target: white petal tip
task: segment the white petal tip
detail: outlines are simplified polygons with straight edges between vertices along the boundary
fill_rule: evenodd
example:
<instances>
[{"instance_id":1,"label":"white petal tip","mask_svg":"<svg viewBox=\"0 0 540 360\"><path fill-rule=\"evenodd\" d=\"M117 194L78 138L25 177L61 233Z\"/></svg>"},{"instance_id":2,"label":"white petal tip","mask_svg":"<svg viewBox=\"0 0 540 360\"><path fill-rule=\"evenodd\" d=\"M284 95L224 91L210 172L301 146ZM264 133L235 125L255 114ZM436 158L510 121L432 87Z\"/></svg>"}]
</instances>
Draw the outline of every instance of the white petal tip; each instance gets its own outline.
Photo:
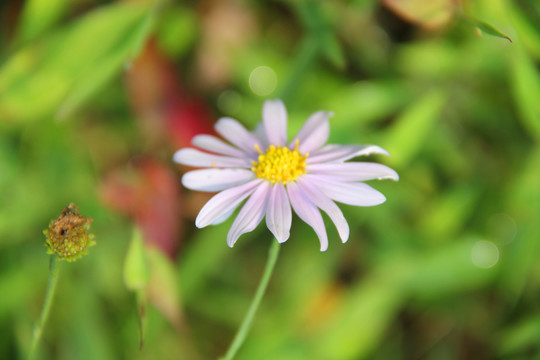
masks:
<instances>
[{"instance_id":1,"label":"white petal tip","mask_svg":"<svg viewBox=\"0 0 540 360\"><path fill-rule=\"evenodd\" d=\"M379 180L384 180L388 179L396 181L399 181L399 174L398 176L397 172L393 171L393 172L386 175L382 176L376 179Z\"/></svg>"},{"instance_id":2,"label":"white petal tip","mask_svg":"<svg viewBox=\"0 0 540 360\"><path fill-rule=\"evenodd\" d=\"M346 233L340 234L340 238L342 242L342 243L346 243L347 242L349 238L350 232L347 231Z\"/></svg>"},{"instance_id":3,"label":"white petal tip","mask_svg":"<svg viewBox=\"0 0 540 360\"><path fill-rule=\"evenodd\" d=\"M390 154L388 151L381 147L376 145L365 145L363 150L358 153L357 156L367 156L375 154L390 156Z\"/></svg>"},{"instance_id":4,"label":"white petal tip","mask_svg":"<svg viewBox=\"0 0 540 360\"><path fill-rule=\"evenodd\" d=\"M220 117L216 122L216 124L226 122L232 120L230 117Z\"/></svg>"},{"instance_id":5,"label":"white petal tip","mask_svg":"<svg viewBox=\"0 0 540 360\"><path fill-rule=\"evenodd\" d=\"M364 204L360 203L359 203L355 206L368 207L377 206L383 204L385 201L386 203L386 198L383 194L379 193L378 194L371 196Z\"/></svg>"},{"instance_id":6,"label":"white petal tip","mask_svg":"<svg viewBox=\"0 0 540 360\"><path fill-rule=\"evenodd\" d=\"M378 154L388 156L390 156L390 153L388 151L381 147L376 145L365 145L363 150L359 153L359 155L370 156L368 155Z\"/></svg>"},{"instance_id":7,"label":"white petal tip","mask_svg":"<svg viewBox=\"0 0 540 360\"><path fill-rule=\"evenodd\" d=\"M240 236L235 236L233 237L227 237L227 244L230 248L234 248L233 247L237 241L239 237Z\"/></svg>"},{"instance_id":8,"label":"white petal tip","mask_svg":"<svg viewBox=\"0 0 540 360\"><path fill-rule=\"evenodd\" d=\"M320 245L320 250L321 252L325 252L328 248L328 239L326 238L324 239L319 239L320 243L321 247Z\"/></svg>"},{"instance_id":9,"label":"white petal tip","mask_svg":"<svg viewBox=\"0 0 540 360\"><path fill-rule=\"evenodd\" d=\"M273 224L268 225L267 223L267 226L271 232L272 234L279 243L283 243L287 241L288 240L290 236L290 232L277 233L271 230L273 228L275 228L275 226L273 226Z\"/></svg>"},{"instance_id":10,"label":"white petal tip","mask_svg":"<svg viewBox=\"0 0 540 360\"><path fill-rule=\"evenodd\" d=\"M369 152L368 151L368 155L373 154L379 154L387 156L390 156L390 154L388 151L381 147L380 146L372 145Z\"/></svg>"},{"instance_id":11,"label":"white petal tip","mask_svg":"<svg viewBox=\"0 0 540 360\"><path fill-rule=\"evenodd\" d=\"M211 225L206 221L203 222L203 217L202 219L199 215L195 220L195 226L200 229L205 227L209 225Z\"/></svg>"},{"instance_id":12,"label":"white petal tip","mask_svg":"<svg viewBox=\"0 0 540 360\"><path fill-rule=\"evenodd\" d=\"M173 155L173 161L180 164L183 164L183 160L182 162L183 156L183 150L185 149L179 149L181 150L177 150Z\"/></svg>"},{"instance_id":13,"label":"white petal tip","mask_svg":"<svg viewBox=\"0 0 540 360\"><path fill-rule=\"evenodd\" d=\"M190 173L188 172L182 176L181 180L181 184L186 188L192 190L194 190L189 186L191 185L189 181L189 174L186 178L187 173L188 174Z\"/></svg>"},{"instance_id":14,"label":"white petal tip","mask_svg":"<svg viewBox=\"0 0 540 360\"><path fill-rule=\"evenodd\" d=\"M206 225L203 226L200 222L196 221L195 224L196 227L200 229L205 227Z\"/></svg>"}]
</instances>

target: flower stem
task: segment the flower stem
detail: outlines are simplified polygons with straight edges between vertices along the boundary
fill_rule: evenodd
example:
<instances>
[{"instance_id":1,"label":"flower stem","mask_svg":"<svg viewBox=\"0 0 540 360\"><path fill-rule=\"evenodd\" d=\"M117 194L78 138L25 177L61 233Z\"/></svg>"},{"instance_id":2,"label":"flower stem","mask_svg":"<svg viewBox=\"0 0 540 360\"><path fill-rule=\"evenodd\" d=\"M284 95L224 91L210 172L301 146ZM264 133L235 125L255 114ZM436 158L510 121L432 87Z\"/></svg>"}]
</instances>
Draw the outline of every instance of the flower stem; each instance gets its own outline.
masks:
<instances>
[{"instance_id":1,"label":"flower stem","mask_svg":"<svg viewBox=\"0 0 540 360\"><path fill-rule=\"evenodd\" d=\"M225 356L221 360L232 360L243 343L246 338L255 314L265 293L267 287L277 260L280 248L280 244L274 240L269 250L269 254L264 272L248 311L245 316L240 327L237 332Z\"/></svg>"},{"instance_id":2,"label":"flower stem","mask_svg":"<svg viewBox=\"0 0 540 360\"><path fill-rule=\"evenodd\" d=\"M58 278L59 269L57 257L55 255L51 255L49 265L49 274L46 293L45 298L39 320L34 326L32 342L28 357L28 360L32 360L35 356L35 353L40 341L44 326L47 320L55 290Z\"/></svg>"}]
</instances>

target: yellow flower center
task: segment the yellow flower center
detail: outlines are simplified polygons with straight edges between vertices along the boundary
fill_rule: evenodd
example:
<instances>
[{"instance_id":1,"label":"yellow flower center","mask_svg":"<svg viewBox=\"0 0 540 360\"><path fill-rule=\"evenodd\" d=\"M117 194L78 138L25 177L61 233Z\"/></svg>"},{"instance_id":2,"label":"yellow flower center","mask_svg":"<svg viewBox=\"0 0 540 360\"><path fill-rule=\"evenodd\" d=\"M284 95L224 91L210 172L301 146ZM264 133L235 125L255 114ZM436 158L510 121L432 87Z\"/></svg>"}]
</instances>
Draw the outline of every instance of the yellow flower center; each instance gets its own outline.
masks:
<instances>
[{"instance_id":1,"label":"yellow flower center","mask_svg":"<svg viewBox=\"0 0 540 360\"><path fill-rule=\"evenodd\" d=\"M265 179L273 183L279 182L285 184L289 182L294 181L300 176L306 173L306 160L309 154L302 155L298 149L298 139L294 150L291 150L286 147L270 145L264 154L259 147L255 145L260 154L258 157L258 162L253 161L253 167L251 170L260 178Z\"/></svg>"}]
</instances>

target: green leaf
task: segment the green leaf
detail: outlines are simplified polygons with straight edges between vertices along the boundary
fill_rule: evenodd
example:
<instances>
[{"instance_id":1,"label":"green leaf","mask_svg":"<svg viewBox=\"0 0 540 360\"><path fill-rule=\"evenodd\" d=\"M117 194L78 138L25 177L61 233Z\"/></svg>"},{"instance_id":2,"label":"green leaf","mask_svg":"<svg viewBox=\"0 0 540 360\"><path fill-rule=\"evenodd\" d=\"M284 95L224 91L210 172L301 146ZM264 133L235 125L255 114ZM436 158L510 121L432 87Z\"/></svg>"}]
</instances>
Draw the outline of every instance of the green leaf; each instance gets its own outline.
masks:
<instances>
[{"instance_id":1,"label":"green leaf","mask_svg":"<svg viewBox=\"0 0 540 360\"><path fill-rule=\"evenodd\" d=\"M334 66L341 69L345 67L345 57L342 49L337 37L333 34L333 29L330 25L326 15L319 2L308 0L295 4L301 21L309 34L317 44L317 47L321 55L325 56Z\"/></svg>"},{"instance_id":2,"label":"green leaf","mask_svg":"<svg viewBox=\"0 0 540 360\"><path fill-rule=\"evenodd\" d=\"M182 260L179 264L178 269L182 296L185 303L196 301L197 297L206 284L207 277L221 271L223 262L230 250L227 246L223 246L222 239L225 239L227 230L224 226L214 226L202 229L195 234L193 242L184 251Z\"/></svg>"},{"instance_id":3,"label":"green leaf","mask_svg":"<svg viewBox=\"0 0 540 360\"><path fill-rule=\"evenodd\" d=\"M490 35L506 39L512 43L512 39L491 25L487 23L480 21L476 20L475 22L475 26L483 32Z\"/></svg>"},{"instance_id":4,"label":"green leaf","mask_svg":"<svg viewBox=\"0 0 540 360\"><path fill-rule=\"evenodd\" d=\"M321 108L326 109L334 109L336 113L335 120L332 124L332 136L342 142L353 142L359 134L355 131L351 131L351 127L358 127L359 124L367 124L378 121L392 115L410 101L411 95L400 81L384 81L366 81L358 82L339 87L337 91L333 91L321 104Z\"/></svg>"},{"instance_id":5,"label":"green leaf","mask_svg":"<svg viewBox=\"0 0 540 360\"><path fill-rule=\"evenodd\" d=\"M536 313L537 314L528 314L515 324L506 329L500 334L500 338L497 344L498 351L500 356L508 357L514 353L520 352L525 352L529 349L535 347L540 336L540 314Z\"/></svg>"},{"instance_id":6,"label":"green leaf","mask_svg":"<svg viewBox=\"0 0 540 360\"><path fill-rule=\"evenodd\" d=\"M57 23L67 10L69 5L74 1L72 0L30 0L25 2L25 5L22 14L17 33L17 43L25 43L34 39L48 30Z\"/></svg>"},{"instance_id":7,"label":"green leaf","mask_svg":"<svg viewBox=\"0 0 540 360\"><path fill-rule=\"evenodd\" d=\"M422 149L430 130L438 117L446 98L445 94L440 91L435 90L428 93L409 106L396 120L394 125L389 130L389 134L385 142L383 147L390 152L391 158L387 161L400 166L404 166Z\"/></svg>"},{"instance_id":8,"label":"green leaf","mask_svg":"<svg viewBox=\"0 0 540 360\"><path fill-rule=\"evenodd\" d=\"M182 328L181 319L181 314L178 283L176 269L170 259L159 250L151 247L147 252L150 271L150 281L148 287L148 294L151 304L159 310L170 323L178 329Z\"/></svg>"},{"instance_id":9,"label":"green leaf","mask_svg":"<svg viewBox=\"0 0 540 360\"><path fill-rule=\"evenodd\" d=\"M512 39L497 29L493 26L489 24L479 20L466 15L458 11L458 16L467 23L477 28L483 32L489 35L505 39L512 42Z\"/></svg>"},{"instance_id":10,"label":"green leaf","mask_svg":"<svg viewBox=\"0 0 540 360\"><path fill-rule=\"evenodd\" d=\"M57 112L62 116L67 116L78 106L99 90L107 81L122 70L124 63L132 58L138 51L149 32L148 20L145 16L148 10L149 5L145 3L121 3L99 8L93 11L72 25L48 37L41 42L33 44L13 55L0 70L0 116L13 120L34 120L50 116Z\"/></svg>"},{"instance_id":11,"label":"green leaf","mask_svg":"<svg viewBox=\"0 0 540 360\"><path fill-rule=\"evenodd\" d=\"M157 26L157 41L161 49L172 57L177 58L183 55L192 47L196 40L198 32L197 15L193 10L185 6L178 5L166 12L161 16Z\"/></svg>"},{"instance_id":12,"label":"green leaf","mask_svg":"<svg viewBox=\"0 0 540 360\"><path fill-rule=\"evenodd\" d=\"M519 39L526 47L530 51L535 54L536 58L540 60L540 29L538 25L540 22L540 5L537 1L531 0L514 0L506 3L512 23L519 37Z\"/></svg>"},{"instance_id":13,"label":"green leaf","mask_svg":"<svg viewBox=\"0 0 540 360\"><path fill-rule=\"evenodd\" d=\"M471 252L476 242L483 239L475 236L461 235L463 239L456 239L446 246L437 248L433 251L412 255L408 253L403 262L411 262L409 272L393 268L395 273L403 272L402 276L400 283L414 298L427 300L438 299L482 286L494 280L499 273L500 263L488 269L476 267L471 259ZM393 262L389 262L385 271L391 271Z\"/></svg>"},{"instance_id":14,"label":"green leaf","mask_svg":"<svg viewBox=\"0 0 540 360\"><path fill-rule=\"evenodd\" d=\"M533 148L529 149L529 153L521 168L510 185L506 195L507 199L506 207L519 226L514 241L509 245L510 249L505 260L505 270L502 274L500 284L508 303L516 304L528 289L528 285L531 280L531 271L537 264L537 255L540 250L540 243L537 238L540 231L540 224L538 220L540 216L540 174L540 143Z\"/></svg>"},{"instance_id":15,"label":"green leaf","mask_svg":"<svg viewBox=\"0 0 540 360\"><path fill-rule=\"evenodd\" d=\"M522 122L523 126L527 129L529 134L540 141L540 74L533 62L523 50L515 52L512 64L512 76L510 77L512 86L512 93L519 112L519 118Z\"/></svg>"},{"instance_id":16,"label":"green leaf","mask_svg":"<svg viewBox=\"0 0 540 360\"><path fill-rule=\"evenodd\" d=\"M141 231L135 227L133 233L132 239L127 252L124 267L124 283L128 289L135 292L136 298L136 302L140 335L140 348L142 349L144 341L147 315L147 287L149 280L149 274L148 267L144 245Z\"/></svg>"},{"instance_id":17,"label":"green leaf","mask_svg":"<svg viewBox=\"0 0 540 360\"><path fill-rule=\"evenodd\" d=\"M58 118L64 118L68 116L72 113L102 87L117 73L123 68L129 69L134 58L139 54L143 47L147 37L153 28L154 22L154 17L151 12L142 20L141 20L137 27L122 44L120 47L111 50L101 62L96 64L90 71L83 75L74 85L72 89L60 106L56 116Z\"/></svg>"},{"instance_id":18,"label":"green leaf","mask_svg":"<svg viewBox=\"0 0 540 360\"><path fill-rule=\"evenodd\" d=\"M124 267L124 282L127 288L132 291L144 290L149 280L148 269L145 252L141 230L134 228L133 234L126 256Z\"/></svg>"},{"instance_id":19,"label":"green leaf","mask_svg":"<svg viewBox=\"0 0 540 360\"><path fill-rule=\"evenodd\" d=\"M474 187L461 185L450 187L445 191L440 193L438 197L431 202L426 203L425 215L421 219L419 225L420 229L431 242L438 243L451 239L457 235L471 215L474 210L476 201L478 200L479 194Z\"/></svg>"},{"instance_id":20,"label":"green leaf","mask_svg":"<svg viewBox=\"0 0 540 360\"><path fill-rule=\"evenodd\" d=\"M344 68L346 64L345 56L342 49L341 45L338 40L336 36L329 30L322 35L320 40L323 53L328 60L336 67L340 69Z\"/></svg>"},{"instance_id":21,"label":"green leaf","mask_svg":"<svg viewBox=\"0 0 540 360\"><path fill-rule=\"evenodd\" d=\"M312 344L316 354L320 354L320 359L350 360L368 358L380 341L386 328L396 313L403 300L403 295L398 287L374 276L349 292L340 304L340 309L316 337L317 341Z\"/></svg>"},{"instance_id":22,"label":"green leaf","mask_svg":"<svg viewBox=\"0 0 540 360\"><path fill-rule=\"evenodd\" d=\"M132 62L142 50L147 38L151 32L154 28L156 19L156 10L155 6L154 8L148 10L146 15L136 28L132 35L131 40L127 42L128 44L126 50L128 51L127 56L126 68L130 67Z\"/></svg>"}]
</instances>

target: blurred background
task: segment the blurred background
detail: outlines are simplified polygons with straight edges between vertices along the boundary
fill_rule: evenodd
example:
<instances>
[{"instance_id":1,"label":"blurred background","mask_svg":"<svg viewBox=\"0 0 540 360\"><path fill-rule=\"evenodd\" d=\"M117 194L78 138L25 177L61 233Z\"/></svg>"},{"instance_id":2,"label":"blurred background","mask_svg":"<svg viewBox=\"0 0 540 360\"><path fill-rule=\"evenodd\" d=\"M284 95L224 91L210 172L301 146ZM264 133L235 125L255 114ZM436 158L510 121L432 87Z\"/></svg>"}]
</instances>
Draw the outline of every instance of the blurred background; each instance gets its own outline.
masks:
<instances>
[{"instance_id":1,"label":"blurred background","mask_svg":"<svg viewBox=\"0 0 540 360\"><path fill-rule=\"evenodd\" d=\"M193 219L211 194L186 191L179 182L187 168L172 164L172 154L198 133L213 133L213 123L221 116L233 116L252 129L261 118L262 102L270 98L282 97L288 109L291 136L313 111L332 110L330 143L378 144L393 156L364 159L385 163L400 173L400 182L371 182L389 200L374 208L341 207L351 226L351 239L343 245L328 218L329 250L321 254L314 231L295 217L290 240L283 245L273 280L238 359L531 359L540 357L540 235L540 2L533 0L371 0L340 1L294 0L115 1L109 0L5 0L0 3L0 359L25 358L46 289L48 263L42 230L72 201L90 218L97 245L89 249L89 255L74 263L63 262L57 292L39 352L39 359L214 359L224 353L246 311L263 270L272 236L264 225L241 238L232 250L224 242L231 221L197 231ZM136 247L134 228L142 229L143 249ZM140 350L139 315L143 315L144 345ZM130 277L133 267L140 276L136 286Z\"/></svg>"}]
</instances>

